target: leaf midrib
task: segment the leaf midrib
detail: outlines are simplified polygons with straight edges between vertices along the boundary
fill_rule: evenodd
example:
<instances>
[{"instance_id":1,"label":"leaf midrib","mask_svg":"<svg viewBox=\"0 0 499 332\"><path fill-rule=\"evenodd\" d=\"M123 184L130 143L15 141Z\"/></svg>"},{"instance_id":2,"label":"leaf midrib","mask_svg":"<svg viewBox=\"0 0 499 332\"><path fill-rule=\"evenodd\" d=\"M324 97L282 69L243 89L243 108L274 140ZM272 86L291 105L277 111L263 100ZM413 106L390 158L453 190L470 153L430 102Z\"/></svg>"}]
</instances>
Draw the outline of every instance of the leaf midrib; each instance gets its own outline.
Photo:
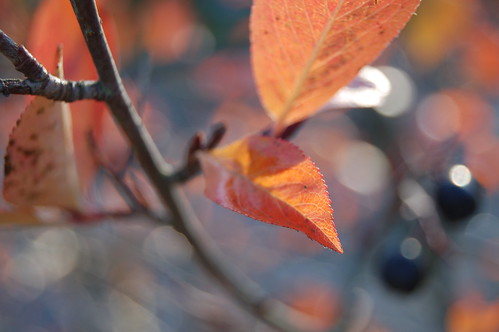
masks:
<instances>
[{"instance_id":1,"label":"leaf midrib","mask_svg":"<svg viewBox=\"0 0 499 332\"><path fill-rule=\"evenodd\" d=\"M331 16L328 21L321 34L312 52L299 76L296 81L292 91L282 109L279 113L279 117L276 123L276 133L279 133L283 129L284 122L292 108L295 101L298 97L313 65L314 64L333 25L336 21L337 16L343 5L346 0L340 0Z\"/></svg>"}]
</instances>

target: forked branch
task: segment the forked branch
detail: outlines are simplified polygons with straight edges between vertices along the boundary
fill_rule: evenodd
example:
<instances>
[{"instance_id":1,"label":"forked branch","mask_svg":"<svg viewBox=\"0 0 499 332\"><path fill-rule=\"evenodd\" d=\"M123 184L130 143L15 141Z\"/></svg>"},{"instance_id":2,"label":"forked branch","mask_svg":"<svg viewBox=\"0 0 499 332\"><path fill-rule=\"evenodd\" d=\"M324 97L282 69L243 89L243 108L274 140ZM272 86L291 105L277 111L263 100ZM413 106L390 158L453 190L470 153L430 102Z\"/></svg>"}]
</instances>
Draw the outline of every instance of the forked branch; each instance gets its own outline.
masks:
<instances>
[{"instance_id":1,"label":"forked branch","mask_svg":"<svg viewBox=\"0 0 499 332\"><path fill-rule=\"evenodd\" d=\"M281 303L269 300L259 287L224 261L215 245L209 240L191 208L178 189L174 177L175 172L172 166L165 162L152 138L144 126L123 85L105 37L96 5L94 0L71 0L72 5L98 73L103 88L106 92L106 102L115 120L125 134L138 160L162 201L170 211L174 228L185 236L191 244L200 261L213 276L257 317L281 331L299 331L296 327L287 320L288 317L303 317Z\"/></svg>"},{"instance_id":2,"label":"forked branch","mask_svg":"<svg viewBox=\"0 0 499 332\"><path fill-rule=\"evenodd\" d=\"M60 100L70 102L83 99L89 99L105 101L109 107L116 121L126 135L131 146L145 172L165 205L171 211L171 218L155 219L164 224L173 225L175 229L186 237L194 249L200 262L231 294L259 319L280 331L301 331L288 321L290 316L305 325L309 317L293 310L280 302L268 298L257 285L224 261L217 248L209 239L192 209L177 188L179 181L178 174L171 165L165 162L150 135L145 128L129 97L124 88L104 36L95 4L93 0L71 0L86 41L100 77L100 81L74 81L62 80L52 75L22 46L16 43L0 29L0 52L12 62L17 70L25 75L28 79L0 79L0 92L6 96L11 94L38 95L54 100ZM211 148L219 142L215 139L208 141L206 148ZM198 171L191 169L186 179ZM93 216L98 219L103 216Z\"/></svg>"},{"instance_id":3,"label":"forked branch","mask_svg":"<svg viewBox=\"0 0 499 332\"><path fill-rule=\"evenodd\" d=\"M24 80L18 79L0 79L0 93L6 96L11 94L30 95L37 95L44 96L53 100L59 100L69 102L85 99L104 100L108 97L100 82L92 81L72 81L61 79L55 76L51 75L45 67L37 61L25 47L15 42L0 29L0 52L9 59L18 71L28 78Z\"/></svg>"}]
</instances>

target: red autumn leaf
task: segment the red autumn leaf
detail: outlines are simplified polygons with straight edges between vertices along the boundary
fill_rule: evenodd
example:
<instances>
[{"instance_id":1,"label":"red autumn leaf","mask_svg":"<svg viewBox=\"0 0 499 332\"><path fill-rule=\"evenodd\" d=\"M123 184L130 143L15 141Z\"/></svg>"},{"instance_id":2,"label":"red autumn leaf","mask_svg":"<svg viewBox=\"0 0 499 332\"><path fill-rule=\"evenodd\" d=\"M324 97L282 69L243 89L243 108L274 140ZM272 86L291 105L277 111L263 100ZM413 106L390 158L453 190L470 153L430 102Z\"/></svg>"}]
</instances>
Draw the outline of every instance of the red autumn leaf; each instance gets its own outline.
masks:
<instances>
[{"instance_id":1,"label":"red autumn leaf","mask_svg":"<svg viewBox=\"0 0 499 332\"><path fill-rule=\"evenodd\" d=\"M258 136L250 136L225 147L201 153L200 156L206 183L205 193L208 198L229 209L261 221L294 229L302 232L312 239L327 247L342 253L343 251L333 221L331 203L322 175L310 159L296 146L286 141L277 138Z\"/></svg>"},{"instance_id":2,"label":"red autumn leaf","mask_svg":"<svg viewBox=\"0 0 499 332\"><path fill-rule=\"evenodd\" d=\"M264 106L277 123L277 131L288 125L308 117L314 113L342 87L351 81L362 67L373 61L387 45L399 32L410 18L421 0L330 0L322 1L300 0L254 0L251 18L251 34L253 69L258 89Z\"/></svg>"}]
</instances>

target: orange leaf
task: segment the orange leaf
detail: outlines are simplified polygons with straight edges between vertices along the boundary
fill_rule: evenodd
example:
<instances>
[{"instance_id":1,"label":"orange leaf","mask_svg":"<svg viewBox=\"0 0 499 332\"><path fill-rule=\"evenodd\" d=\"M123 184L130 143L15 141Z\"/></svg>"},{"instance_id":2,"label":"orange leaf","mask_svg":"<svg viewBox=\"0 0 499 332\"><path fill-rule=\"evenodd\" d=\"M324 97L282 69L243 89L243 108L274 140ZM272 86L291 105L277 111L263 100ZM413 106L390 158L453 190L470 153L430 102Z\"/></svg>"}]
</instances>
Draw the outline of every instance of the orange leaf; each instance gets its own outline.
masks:
<instances>
[{"instance_id":1,"label":"orange leaf","mask_svg":"<svg viewBox=\"0 0 499 332\"><path fill-rule=\"evenodd\" d=\"M499 301L493 302L487 302L482 294L474 291L467 294L462 298L453 303L449 308L446 319L447 331L450 332L497 332L499 324Z\"/></svg>"},{"instance_id":2,"label":"orange leaf","mask_svg":"<svg viewBox=\"0 0 499 332\"><path fill-rule=\"evenodd\" d=\"M60 207L70 209L78 209L81 203L81 199L78 175L75 162L70 111L68 103L49 100L43 97L36 96L18 121L10 137L5 158L5 173L3 189L4 200L16 205L25 206L39 205ZM58 77L62 78L62 56L58 64Z\"/></svg>"},{"instance_id":3,"label":"orange leaf","mask_svg":"<svg viewBox=\"0 0 499 332\"><path fill-rule=\"evenodd\" d=\"M463 49L462 60L462 64L460 67L465 73L470 81L478 84L480 88L485 88L493 93L495 93L499 85L499 59L497 55L499 52L499 32L497 26L481 22L469 32L469 43L474 47L467 47Z\"/></svg>"},{"instance_id":4,"label":"orange leaf","mask_svg":"<svg viewBox=\"0 0 499 332\"><path fill-rule=\"evenodd\" d=\"M225 147L201 153L200 157L205 177L206 185L205 193L208 198L229 209L261 221L301 231L309 237L327 247L342 253L343 251L333 221L331 203L326 186L319 171L310 159L304 155L298 147L286 141L271 137L257 136L250 136Z\"/></svg>"},{"instance_id":5,"label":"orange leaf","mask_svg":"<svg viewBox=\"0 0 499 332\"><path fill-rule=\"evenodd\" d=\"M257 85L263 104L268 112L276 121L277 132L288 125L308 117L317 111L340 88L350 82L363 66L373 61L392 39L396 36L412 15L421 0L327 0L323 1L301 0L254 0L251 20L251 35L253 68Z\"/></svg>"}]
</instances>

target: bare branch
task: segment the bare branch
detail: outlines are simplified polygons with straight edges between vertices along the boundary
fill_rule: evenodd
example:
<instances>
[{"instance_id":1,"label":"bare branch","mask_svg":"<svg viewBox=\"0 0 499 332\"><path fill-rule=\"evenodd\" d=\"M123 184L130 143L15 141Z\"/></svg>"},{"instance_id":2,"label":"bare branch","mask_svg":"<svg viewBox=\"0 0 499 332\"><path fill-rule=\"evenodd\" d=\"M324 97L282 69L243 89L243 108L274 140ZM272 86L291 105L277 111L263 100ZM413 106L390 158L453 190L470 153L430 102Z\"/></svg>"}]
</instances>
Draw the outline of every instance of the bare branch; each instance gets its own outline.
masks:
<instances>
[{"instance_id":1,"label":"bare branch","mask_svg":"<svg viewBox=\"0 0 499 332\"><path fill-rule=\"evenodd\" d=\"M27 51L25 47L14 42L14 41L0 29L0 52L10 60L18 71L25 75L28 79L24 80L16 79L0 79L0 93L6 96L11 94L30 95L39 95L54 100L58 100L70 102L83 99L104 100L108 97L100 82L90 81L70 81L62 79L52 75Z\"/></svg>"},{"instance_id":2,"label":"bare branch","mask_svg":"<svg viewBox=\"0 0 499 332\"><path fill-rule=\"evenodd\" d=\"M169 208L172 215L172 224L177 231L185 235L193 247L201 263L228 290L256 316L281 331L299 331L286 318L291 316L305 318L279 302L269 299L259 287L224 261L215 245L209 240L190 206L185 200L176 186L173 167L165 162L147 130L146 130L123 85L105 37L94 0L71 0L72 5L100 78L98 82L90 81L69 81L60 79L50 74L23 46L16 43L0 29L0 52L10 60L18 71L26 76L28 80L8 79L0 80L0 92L5 95L14 94L23 94L40 95L56 100L73 101L83 99L92 99L106 101L115 119L127 137L140 163L164 204ZM209 139L208 148L216 146L223 135L223 130L219 130ZM79 217L83 218L101 219L101 215ZM160 221L165 224L170 224L170 220L164 218Z\"/></svg>"},{"instance_id":3,"label":"bare branch","mask_svg":"<svg viewBox=\"0 0 499 332\"><path fill-rule=\"evenodd\" d=\"M101 82L104 88L110 94L106 101L115 119L127 137L141 165L154 183L164 184L166 179L165 174L171 172L172 166L165 162L158 149L147 130L145 128L141 119L131 101L125 89L108 45L94 1L90 0L76 1L78 0L71 0L72 5L99 76Z\"/></svg>"},{"instance_id":4,"label":"bare branch","mask_svg":"<svg viewBox=\"0 0 499 332\"><path fill-rule=\"evenodd\" d=\"M16 79L0 79L0 91L3 95L8 96L11 94L22 95L34 95L43 96L49 99L69 102L86 99L99 100L105 100L107 97L99 81L74 81L62 80L50 74L45 81L35 81L28 79L24 80Z\"/></svg>"},{"instance_id":5,"label":"bare branch","mask_svg":"<svg viewBox=\"0 0 499 332\"><path fill-rule=\"evenodd\" d=\"M19 45L15 42L0 29L0 52L6 56L13 64L15 66L16 70L22 73L27 77L35 81L45 81L50 74L26 49L23 45Z\"/></svg>"},{"instance_id":6,"label":"bare branch","mask_svg":"<svg viewBox=\"0 0 499 332\"><path fill-rule=\"evenodd\" d=\"M126 135L140 163L164 204L170 209L174 228L185 236L193 247L198 259L213 276L257 317L281 331L298 331L295 327L287 321L288 317L294 315L289 308L279 302L268 300L265 294L258 286L227 263L219 253L218 249L209 239L191 208L181 194L172 178L173 168L163 160L150 135L144 127L140 118L123 86L104 34L96 5L94 0L71 0L72 5L101 81L110 94L107 103L116 121Z\"/></svg>"}]
</instances>

